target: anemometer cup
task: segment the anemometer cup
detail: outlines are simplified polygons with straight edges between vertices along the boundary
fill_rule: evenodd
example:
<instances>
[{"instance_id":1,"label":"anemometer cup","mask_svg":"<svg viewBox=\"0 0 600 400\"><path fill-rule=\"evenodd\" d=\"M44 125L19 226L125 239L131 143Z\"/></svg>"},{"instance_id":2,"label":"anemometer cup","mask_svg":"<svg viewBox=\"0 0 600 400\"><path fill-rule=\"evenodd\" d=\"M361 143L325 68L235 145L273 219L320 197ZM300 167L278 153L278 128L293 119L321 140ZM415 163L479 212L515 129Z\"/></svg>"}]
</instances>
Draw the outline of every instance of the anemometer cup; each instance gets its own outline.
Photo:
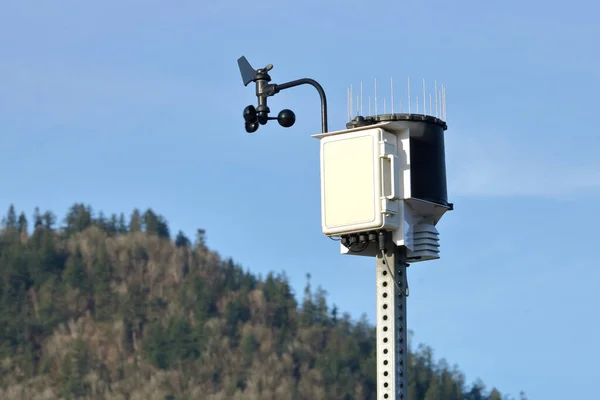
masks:
<instances>
[{"instance_id":1,"label":"anemometer cup","mask_svg":"<svg viewBox=\"0 0 600 400\"><path fill-rule=\"evenodd\" d=\"M257 122L245 122L245 128L247 133L252 133L256 132L259 126Z\"/></svg>"},{"instance_id":2,"label":"anemometer cup","mask_svg":"<svg viewBox=\"0 0 600 400\"><path fill-rule=\"evenodd\" d=\"M252 105L246 106L243 112L243 116L245 123L245 128L247 133L252 133L256 132L259 126L257 117L257 113L256 108Z\"/></svg>"},{"instance_id":3,"label":"anemometer cup","mask_svg":"<svg viewBox=\"0 0 600 400\"><path fill-rule=\"evenodd\" d=\"M277 120L280 125L285 128L288 128L294 125L296 118L295 113L291 110L287 109L283 109L285 110L280 111L277 117Z\"/></svg>"},{"instance_id":4,"label":"anemometer cup","mask_svg":"<svg viewBox=\"0 0 600 400\"><path fill-rule=\"evenodd\" d=\"M257 121L262 125L266 125L269 119L269 111L268 107L263 107L259 106L257 113Z\"/></svg>"},{"instance_id":5,"label":"anemometer cup","mask_svg":"<svg viewBox=\"0 0 600 400\"><path fill-rule=\"evenodd\" d=\"M244 110L243 113L243 117L246 122L252 122L256 120L257 116L256 108L252 105L248 105Z\"/></svg>"}]
</instances>

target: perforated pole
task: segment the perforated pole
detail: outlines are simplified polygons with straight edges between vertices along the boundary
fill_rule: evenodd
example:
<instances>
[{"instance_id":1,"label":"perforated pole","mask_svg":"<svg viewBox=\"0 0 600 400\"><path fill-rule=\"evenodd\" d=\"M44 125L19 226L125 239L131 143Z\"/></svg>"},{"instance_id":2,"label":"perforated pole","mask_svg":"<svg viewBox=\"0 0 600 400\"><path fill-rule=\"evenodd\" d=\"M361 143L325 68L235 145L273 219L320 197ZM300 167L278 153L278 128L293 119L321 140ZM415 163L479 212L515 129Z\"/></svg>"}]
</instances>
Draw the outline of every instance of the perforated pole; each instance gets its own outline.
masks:
<instances>
[{"instance_id":1,"label":"perforated pole","mask_svg":"<svg viewBox=\"0 0 600 400\"><path fill-rule=\"evenodd\" d=\"M377 287L376 291L377 299L377 321L376 325L377 335L377 400L407 400L407 349L406 289L406 251L404 247L399 247L389 241L386 247L386 258L380 253L376 259ZM398 284L401 290L394 284L394 278ZM389 268L385 263L389 261ZM394 276L390 276L391 269Z\"/></svg>"}]
</instances>

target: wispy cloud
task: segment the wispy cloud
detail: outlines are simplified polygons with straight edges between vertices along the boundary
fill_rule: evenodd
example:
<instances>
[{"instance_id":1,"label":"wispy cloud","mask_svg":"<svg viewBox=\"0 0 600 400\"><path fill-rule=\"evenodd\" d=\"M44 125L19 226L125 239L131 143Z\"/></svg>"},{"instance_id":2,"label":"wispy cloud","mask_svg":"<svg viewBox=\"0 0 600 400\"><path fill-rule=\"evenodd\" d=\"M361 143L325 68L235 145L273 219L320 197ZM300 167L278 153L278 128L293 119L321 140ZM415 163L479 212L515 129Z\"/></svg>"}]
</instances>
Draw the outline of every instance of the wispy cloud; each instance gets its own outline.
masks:
<instances>
[{"instance_id":1,"label":"wispy cloud","mask_svg":"<svg viewBox=\"0 0 600 400\"><path fill-rule=\"evenodd\" d=\"M576 154L569 154L566 150L541 145L533 146L505 135L477 135L460 132L452 132L452 140L446 140L449 191L451 195L499 197L514 196L565 198L600 189L600 160L580 161Z\"/></svg>"}]
</instances>

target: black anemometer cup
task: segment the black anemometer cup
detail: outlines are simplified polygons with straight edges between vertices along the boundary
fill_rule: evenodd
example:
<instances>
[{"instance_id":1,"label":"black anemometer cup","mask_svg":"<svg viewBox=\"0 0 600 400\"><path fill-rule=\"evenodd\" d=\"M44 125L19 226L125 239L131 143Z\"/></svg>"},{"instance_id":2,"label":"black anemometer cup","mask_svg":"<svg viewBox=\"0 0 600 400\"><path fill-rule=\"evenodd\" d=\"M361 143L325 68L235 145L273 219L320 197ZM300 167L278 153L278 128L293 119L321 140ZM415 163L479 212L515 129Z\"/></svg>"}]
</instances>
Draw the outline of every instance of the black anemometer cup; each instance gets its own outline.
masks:
<instances>
[{"instance_id":1,"label":"black anemometer cup","mask_svg":"<svg viewBox=\"0 0 600 400\"><path fill-rule=\"evenodd\" d=\"M243 116L245 121L245 128L248 133L251 133L256 132L257 128L258 130L258 126L257 113L255 107L251 105L250 105L245 108L243 112Z\"/></svg>"},{"instance_id":2,"label":"black anemometer cup","mask_svg":"<svg viewBox=\"0 0 600 400\"><path fill-rule=\"evenodd\" d=\"M296 118L295 113L291 110L287 109L283 109L285 110L280 111L277 118L278 123L283 127L288 128L294 125Z\"/></svg>"}]
</instances>

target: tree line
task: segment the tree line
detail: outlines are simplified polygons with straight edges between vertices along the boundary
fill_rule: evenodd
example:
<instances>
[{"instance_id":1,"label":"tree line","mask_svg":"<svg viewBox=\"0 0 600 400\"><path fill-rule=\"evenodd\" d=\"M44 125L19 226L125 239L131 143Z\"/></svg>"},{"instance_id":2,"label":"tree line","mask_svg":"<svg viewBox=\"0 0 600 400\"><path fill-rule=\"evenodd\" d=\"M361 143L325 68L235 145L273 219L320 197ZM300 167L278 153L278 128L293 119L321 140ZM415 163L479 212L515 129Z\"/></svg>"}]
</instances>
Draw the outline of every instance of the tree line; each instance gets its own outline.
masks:
<instances>
[{"instance_id":1,"label":"tree line","mask_svg":"<svg viewBox=\"0 0 600 400\"><path fill-rule=\"evenodd\" d=\"M375 328L363 317L356 321L327 302L327 292L321 287L312 289L309 275L302 299L297 299L284 272L257 276L230 259L224 258L206 246L205 231L199 228L193 241L182 232L172 235L165 219L150 208L142 213L136 209L127 217L123 214L107 216L83 204L74 204L60 223L52 212L35 209L30 227L27 216L11 206L2 221L0 236L0 399L142 399L146 400L231 399L376 399L375 356ZM409 400L494 400L509 399L494 388L488 389L480 380L468 385L460 368L443 360L436 361L429 345L411 346L408 359Z\"/></svg>"}]
</instances>

